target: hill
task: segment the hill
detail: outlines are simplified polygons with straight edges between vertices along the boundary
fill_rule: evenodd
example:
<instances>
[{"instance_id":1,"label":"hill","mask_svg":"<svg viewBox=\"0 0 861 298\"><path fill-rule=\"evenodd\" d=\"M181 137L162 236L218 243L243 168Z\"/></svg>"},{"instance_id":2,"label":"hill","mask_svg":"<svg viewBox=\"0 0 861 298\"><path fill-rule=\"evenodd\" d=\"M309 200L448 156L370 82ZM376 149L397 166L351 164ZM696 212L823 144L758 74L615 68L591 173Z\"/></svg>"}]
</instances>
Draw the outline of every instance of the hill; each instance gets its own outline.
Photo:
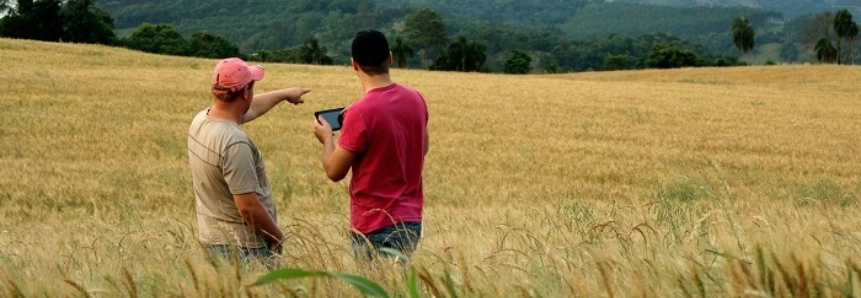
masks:
<instances>
[{"instance_id":1,"label":"hill","mask_svg":"<svg viewBox=\"0 0 861 298\"><path fill-rule=\"evenodd\" d=\"M394 70L395 80L421 90L429 105L431 146L424 171L425 215L422 240L410 264L417 272L422 298L439 291L462 297L510 297L512 293L545 297L596 296L683 297L692 292L711 297L736 297L755 291L782 293L821 293L824 298L859 292L859 275L850 269L859 263L858 233L861 229L861 156L858 152L861 110L856 87L861 68L830 66L777 66L605 72L527 76ZM0 58L10 71L0 72L5 90L0 96L0 254L1 297L129 296L134 297L282 297L286 296L343 297L360 295L349 285L336 280L292 280L265 287L248 287L269 270L257 264L239 267L210 260L199 247L186 148L187 129L193 115L211 104L208 83L215 60L150 55L111 47L0 39ZM264 155L279 214L279 225L288 232L282 266L360 275L379 282L394 297L409 297L402 271L370 268L354 262L348 238L348 182L329 183L320 165L321 147L312 134L312 111L351 103L363 94L351 67L266 64L266 78L254 87L259 93L289 86L312 87L303 106L280 105L260 119L242 126ZM810 288L797 286L802 279Z\"/></svg>"},{"instance_id":2,"label":"hill","mask_svg":"<svg viewBox=\"0 0 861 298\"><path fill-rule=\"evenodd\" d=\"M783 19L779 13L744 7L679 7L618 3L607 3L588 0L569 1L555 0L533 1L507 1L495 0L465 1L399 1L395 0L323 1L301 0L292 1L260 0L250 1L236 8L234 2L226 0L175 0L161 1L117 0L101 4L115 18L117 31L128 32L143 22L170 24L185 35L204 30L223 35L236 42L244 52L261 49L276 49L299 44L309 37L316 37L332 47L342 45L355 28L374 27L396 31L396 25L417 8L427 6L439 11L450 25L449 32L454 34L480 27L492 27L496 24L507 24L515 30L542 30L549 27L560 28L571 38L604 37L610 34L640 35L661 32L697 42L714 39L710 35L728 33L732 18L744 14L758 26L769 19Z\"/></svg>"}]
</instances>

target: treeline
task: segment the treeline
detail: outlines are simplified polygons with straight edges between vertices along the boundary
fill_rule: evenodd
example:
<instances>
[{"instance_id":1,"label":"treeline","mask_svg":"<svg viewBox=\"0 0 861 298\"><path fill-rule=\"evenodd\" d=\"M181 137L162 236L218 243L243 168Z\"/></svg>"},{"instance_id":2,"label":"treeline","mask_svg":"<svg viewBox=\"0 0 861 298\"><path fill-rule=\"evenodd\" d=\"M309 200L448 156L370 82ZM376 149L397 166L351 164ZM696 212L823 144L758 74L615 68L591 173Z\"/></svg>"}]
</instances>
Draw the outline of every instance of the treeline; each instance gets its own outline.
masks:
<instances>
[{"instance_id":1,"label":"treeline","mask_svg":"<svg viewBox=\"0 0 861 298\"><path fill-rule=\"evenodd\" d=\"M331 54L334 59L342 61L349 58L346 51L338 51L358 28L385 28L416 9L401 7L380 6L369 0L331 0L327 1L305 0L286 1L278 0L255 0L239 2L228 0L167 0L163 1L115 0L100 5L116 19L116 26L120 31L130 32L143 22L155 24L170 24L178 31L186 35L204 31L216 33L236 42L242 52L250 52L261 50L275 50L298 46L312 37L333 50Z\"/></svg>"},{"instance_id":2,"label":"treeline","mask_svg":"<svg viewBox=\"0 0 861 298\"><path fill-rule=\"evenodd\" d=\"M203 30L186 34L167 24L140 23L126 37L118 38L113 33L114 19L90 0L19 0L0 21L0 36L43 40L109 44L152 53L210 58L242 56L249 60L317 64L346 64L349 60L349 43L357 28L380 28L391 38L401 66L441 70L523 73L528 72L558 72L655 67L664 64L648 62L651 50L669 48L696 56L681 66L720 65L734 64L737 59L720 57L701 47L664 34L652 34L635 37L614 34L606 37L572 41L562 30L551 27L538 29L522 26L462 20L446 23L439 14L429 9L412 10L405 6L398 9L379 7L372 1L327 1L299 0L273 7L268 6L279 1L260 0L263 6L246 4L228 14L231 2L211 1L197 8L177 9L178 2L165 1L165 6L146 10L133 10L142 21L155 12L157 20L198 17L237 29L234 33L247 31L253 42L272 43L273 48L245 51L230 38L214 30ZM269 13L280 8L296 16L291 23L274 17L264 31L253 25L255 16L250 17L244 13ZM423 22L432 22L438 27L433 38L427 38L428 31L421 28ZM104 28L104 30L79 30L90 34L88 39L76 38L83 35L68 30L76 28ZM141 8L155 4L143 1L119 1ZM283 43L276 41L285 36L302 41ZM312 17L327 10L325 18ZM82 20L88 20L87 26L76 25ZM42 20L57 20L49 26ZM219 20L216 16L230 16Z\"/></svg>"},{"instance_id":3,"label":"treeline","mask_svg":"<svg viewBox=\"0 0 861 298\"><path fill-rule=\"evenodd\" d=\"M382 5L370 0L336 1L295 0L290 2L266 0L253 1L236 8L231 1L213 0L200 5L190 5L189 1L162 1L157 7L142 1L117 0L103 6L116 14L118 27L137 25L141 21L173 19L177 30L187 35L204 30L220 34L237 43L241 51L260 59L281 62L307 61L308 48L320 48L311 52L322 53L336 64L344 64L349 62L349 42L357 28L379 28L392 38L403 35L403 25L407 16L419 10L405 3ZM577 41L559 27L549 26L534 27L514 22L505 23L484 21L476 17L445 16L445 34L449 38L439 51L443 54L449 44L461 36L485 48L485 62L480 70L497 72L502 71L513 50L517 49L530 54L535 72L547 68L558 71L604 70L604 59L609 55L627 55L632 67L642 66L649 50L636 47L609 49L602 40L622 38L637 39L639 35L651 35L652 32L620 35L594 34ZM462 15L481 12L489 19L530 19L549 24L556 23L561 24L571 19L571 15L590 5L598 5L591 1L564 0L520 1L479 0L478 3L458 1L441 1L434 6L462 8ZM708 59L723 54L676 39L668 41ZM418 53L408 58L406 64L411 67L432 68L436 57L423 58ZM718 14L725 14L727 24L737 11L720 9ZM654 14L666 18L666 12L655 9ZM723 43L723 49L731 49L731 39ZM674 14L683 15L687 12L669 8ZM679 27L689 26L681 22ZM629 42L633 44L646 44L639 42ZM627 5L634 8L642 5ZM653 15L651 21L659 18Z\"/></svg>"},{"instance_id":4,"label":"treeline","mask_svg":"<svg viewBox=\"0 0 861 298\"><path fill-rule=\"evenodd\" d=\"M576 39L559 26L535 27L454 17L445 17L430 8L415 9L407 5L381 6L370 0L339 0L331 1L297 0L292 1L256 0L238 5L228 0L194 1L166 1L116 0L105 4L131 19L140 21L161 20L165 23L130 22L125 18L116 21L92 0L18 0L16 5L7 7L5 16L0 21L0 35L7 37L110 44L153 53L212 58L239 56L258 61L318 64L349 64L349 44L355 32L362 28L378 28L389 36L398 66L439 70L521 73L532 72L559 72L693 66L722 66L743 64L733 53L733 39L729 31L733 16L721 21L714 16L696 13L700 8L680 11L702 20L699 30L726 31L704 35L705 45L691 40L644 27L634 33L589 34ZM595 15L590 30L626 31L621 27L601 28L617 24L641 24L633 15L638 12L648 17L667 11L650 5L626 5L602 4L575 0L570 3L583 3L579 11ZM788 22L779 30L769 30L764 34L756 34L756 44L782 42L789 62L819 37L803 39L799 36L813 24L830 21L811 16L803 22ZM765 26L781 16L776 13L743 10L753 26ZM854 39L831 37L831 41L850 56L854 55ZM136 26L119 30L126 36L117 39L113 32L114 23ZM543 1L521 1L518 7L525 11ZM715 15L730 14L736 10L717 8ZM479 0L488 4L502 2L491 0ZM566 1L547 1L561 6ZM641 6L642 10L627 10ZM189 28L201 28L188 33Z\"/></svg>"},{"instance_id":5,"label":"treeline","mask_svg":"<svg viewBox=\"0 0 861 298\"><path fill-rule=\"evenodd\" d=\"M95 0L19 0L13 4L3 6L4 17L0 18L0 36L4 37L45 41L99 44L124 47L151 53L208 58L218 58L242 55L237 46L225 38L205 31L192 34L189 40L168 25L151 25L147 23L141 24L135 32L124 38L117 38L114 32L113 18L106 12L95 6Z\"/></svg>"},{"instance_id":6,"label":"treeline","mask_svg":"<svg viewBox=\"0 0 861 298\"><path fill-rule=\"evenodd\" d=\"M527 0L523 1L493 0L460 1L448 0L336 0L322 1L300 0L289 1L257 0L237 5L227 0L194 1L168 0L155 3L136 0L116 0L102 4L117 20L117 28L127 32L144 22L171 24L186 36L204 30L217 33L237 42L242 51L271 50L298 45L312 36L335 51L331 54L337 60L346 53L337 51L342 44L338 44L356 28L387 28L403 20L405 16L423 7L428 7L444 16L448 24L448 33L454 35L461 31L473 31L471 26L496 26L503 24L530 30L549 27L560 28L568 37L577 39L606 36L613 33L631 35L663 33L698 42L714 40L705 36L728 33L730 20L739 15L744 14L757 25L770 18L782 19L779 13L739 7L700 7L686 8L586 0ZM724 43L710 49L717 51L731 50L731 44Z\"/></svg>"}]
</instances>

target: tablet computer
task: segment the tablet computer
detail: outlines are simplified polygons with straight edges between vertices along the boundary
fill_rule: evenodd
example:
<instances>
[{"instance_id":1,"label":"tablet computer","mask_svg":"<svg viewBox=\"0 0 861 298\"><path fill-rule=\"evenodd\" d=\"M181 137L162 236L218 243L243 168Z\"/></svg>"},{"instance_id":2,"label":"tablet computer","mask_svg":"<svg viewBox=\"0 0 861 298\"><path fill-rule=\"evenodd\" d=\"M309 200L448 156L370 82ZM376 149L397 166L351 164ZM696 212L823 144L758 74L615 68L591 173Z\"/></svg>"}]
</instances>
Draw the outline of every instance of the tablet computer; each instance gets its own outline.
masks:
<instances>
[{"instance_id":1,"label":"tablet computer","mask_svg":"<svg viewBox=\"0 0 861 298\"><path fill-rule=\"evenodd\" d=\"M318 119L321 114L324 120L331 126L333 131L337 131L341 129L341 126L343 121L342 112L344 108L334 108L332 109L322 110L314 112L315 119Z\"/></svg>"}]
</instances>

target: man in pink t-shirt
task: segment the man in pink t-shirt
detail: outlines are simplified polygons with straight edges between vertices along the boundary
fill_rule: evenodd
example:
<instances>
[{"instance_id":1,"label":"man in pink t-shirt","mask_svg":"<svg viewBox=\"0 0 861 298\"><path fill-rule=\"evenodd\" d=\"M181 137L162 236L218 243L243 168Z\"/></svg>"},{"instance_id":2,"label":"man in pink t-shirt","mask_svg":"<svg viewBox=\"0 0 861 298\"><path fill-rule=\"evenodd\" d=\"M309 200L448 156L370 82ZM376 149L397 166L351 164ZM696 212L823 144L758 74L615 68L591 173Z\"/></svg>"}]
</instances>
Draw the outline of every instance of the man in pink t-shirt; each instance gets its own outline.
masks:
<instances>
[{"instance_id":1,"label":"man in pink t-shirt","mask_svg":"<svg viewBox=\"0 0 861 298\"><path fill-rule=\"evenodd\" d=\"M352 177L350 187L350 215L352 230L352 241L357 257L365 259L373 259L380 248L388 248L397 250L407 255L414 251L421 236L423 200L423 187L422 176L425 157L429 148L429 137L427 129L428 111L424 97L414 89L394 83L390 78L389 69L393 61L386 37L378 31L368 30L357 33L352 44L352 65L365 91L364 97L344 110L341 135L336 144L330 125L321 116L315 124L315 133L324 148L323 165L327 176L333 181L341 181L352 168Z\"/></svg>"}]
</instances>

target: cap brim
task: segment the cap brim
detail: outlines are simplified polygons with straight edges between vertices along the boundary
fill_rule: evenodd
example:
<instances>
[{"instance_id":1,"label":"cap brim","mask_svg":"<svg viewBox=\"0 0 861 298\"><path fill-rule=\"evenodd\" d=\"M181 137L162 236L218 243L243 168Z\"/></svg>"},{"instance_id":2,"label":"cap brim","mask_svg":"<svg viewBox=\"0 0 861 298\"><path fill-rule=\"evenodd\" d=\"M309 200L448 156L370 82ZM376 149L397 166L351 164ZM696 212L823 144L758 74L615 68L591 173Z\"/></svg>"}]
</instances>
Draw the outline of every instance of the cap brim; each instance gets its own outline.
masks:
<instances>
[{"instance_id":1,"label":"cap brim","mask_svg":"<svg viewBox=\"0 0 861 298\"><path fill-rule=\"evenodd\" d=\"M263 79L265 74L264 70L261 66L257 65L250 65L249 64L248 69L251 74L251 77L253 81L259 81Z\"/></svg>"}]
</instances>

